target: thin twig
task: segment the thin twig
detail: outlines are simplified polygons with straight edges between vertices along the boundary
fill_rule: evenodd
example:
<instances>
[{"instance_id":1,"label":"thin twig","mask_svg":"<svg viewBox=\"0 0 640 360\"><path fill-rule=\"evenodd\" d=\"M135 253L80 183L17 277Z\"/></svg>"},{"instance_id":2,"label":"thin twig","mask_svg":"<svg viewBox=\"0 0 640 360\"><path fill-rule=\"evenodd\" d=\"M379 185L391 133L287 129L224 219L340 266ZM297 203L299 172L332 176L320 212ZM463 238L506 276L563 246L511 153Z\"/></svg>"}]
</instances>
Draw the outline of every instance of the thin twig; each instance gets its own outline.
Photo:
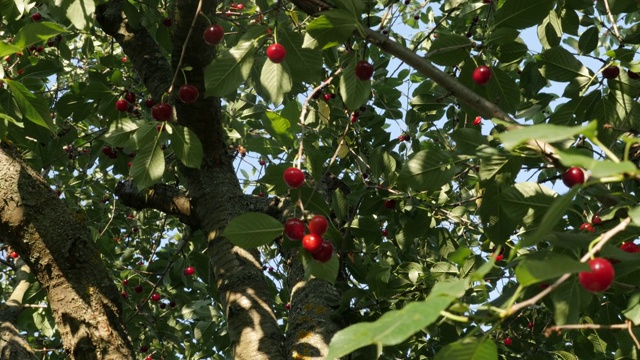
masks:
<instances>
[{"instance_id":1,"label":"thin twig","mask_svg":"<svg viewBox=\"0 0 640 360\"><path fill-rule=\"evenodd\" d=\"M179 72L181 68L184 57L186 53L188 43L191 36L197 20L202 8L203 0L199 0L198 5L196 10L190 27L185 40L183 44L180 57L174 73L168 93L171 93Z\"/></svg>"},{"instance_id":2,"label":"thin twig","mask_svg":"<svg viewBox=\"0 0 640 360\"><path fill-rule=\"evenodd\" d=\"M504 317L510 316L516 313L522 309L535 304L547 295L556 289L572 275L570 272L563 275L551 285L533 297L520 303L514 305L503 314ZM628 216L614 227L602 235L600 241L587 252L580 260L582 262L586 262L606 244L613 237L624 230L630 224L631 220Z\"/></svg>"},{"instance_id":3,"label":"thin twig","mask_svg":"<svg viewBox=\"0 0 640 360\"><path fill-rule=\"evenodd\" d=\"M600 324L580 324L558 325L549 327L545 331L545 336L548 337L554 332L565 330L570 330L591 329L595 330L610 329L626 329L630 328L628 320L627 323L619 324L604 325Z\"/></svg>"},{"instance_id":4,"label":"thin twig","mask_svg":"<svg viewBox=\"0 0 640 360\"><path fill-rule=\"evenodd\" d=\"M113 202L113 207L112 212L110 218L108 222L105 226L103 230L100 232L99 237L102 237L103 235L109 227L114 218L116 209L116 201L115 196Z\"/></svg>"},{"instance_id":5,"label":"thin twig","mask_svg":"<svg viewBox=\"0 0 640 360\"><path fill-rule=\"evenodd\" d=\"M606 8L607 15L612 24L613 29L616 37L621 44L622 44L623 40L621 36L620 35L617 25L611 13L609 5L608 0L604 0L605 10Z\"/></svg>"},{"instance_id":6,"label":"thin twig","mask_svg":"<svg viewBox=\"0 0 640 360\"><path fill-rule=\"evenodd\" d=\"M309 104L314 95L320 91L325 87L332 82L333 78L338 75L342 72L342 68L339 68L334 74L325 80L313 90L310 95L306 98L304 103L302 107L300 118L301 134L299 141L299 147L297 156L298 164L298 168L300 168L300 165L303 154L303 143L305 132L305 121L306 115L308 111ZM295 160L294 165L295 167Z\"/></svg>"}]
</instances>

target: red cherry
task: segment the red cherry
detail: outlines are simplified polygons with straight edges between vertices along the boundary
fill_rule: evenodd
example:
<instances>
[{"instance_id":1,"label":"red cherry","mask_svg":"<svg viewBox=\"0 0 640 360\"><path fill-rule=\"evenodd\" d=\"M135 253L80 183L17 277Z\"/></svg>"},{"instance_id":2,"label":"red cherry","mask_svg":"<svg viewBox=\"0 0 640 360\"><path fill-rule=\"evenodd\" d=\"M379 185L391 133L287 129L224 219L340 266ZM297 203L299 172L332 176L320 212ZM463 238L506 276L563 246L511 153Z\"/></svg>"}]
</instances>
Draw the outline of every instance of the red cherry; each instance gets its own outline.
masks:
<instances>
[{"instance_id":1,"label":"red cherry","mask_svg":"<svg viewBox=\"0 0 640 360\"><path fill-rule=\"evenodd\" d=\"M321 215L315 215L309 222L309 231L313 234L315 234L321 236L325 233L328 227L328 223L326 217L325 217Z\"/></svg>"},{"instance_id":2,"label":"red cherry","mask_svg":"<svg viewBox=\"0 0 640 360\"><path fill-rule=\"evenodd\" d=\"M284 171L283 177L286 184L290 187L294 189L301 187L305 179L304 174L299 168L290 167Z\"/></svg>"},{"instance_id":3,"label":"red cherry","mask_svg":"<svg viewBox=\"0 0 640 360\"><path fill-rule=\"evenodd\" d=\"M42 20L42 15L39 13L37 12L33 14L32 13L31 17L33 21L38 22Z\"/></svg>"},{"instance_id":4,"label":"red cherry","mask_svg":"<svg viewBox=\"0 0 640 360\"><path fill-rule=\"evenodd\" d=\"M163 19L163 25L167 27L171 27L172 25L172 19L169 17L167 17Z\"/></svg>"},{"instance_id":5,"label":"red cherry","mask_svg":"<svg viewBox=\"0 0 640 360\"><path fill-rule=\"evenodd\" d=\"M122 284L126 286L127 285L129 284L129 280L127 279L123 279L122 282Z\"/></svg>"},{"instance_id":6,"label":"red cherry","mask_svg":"<svg viewBox=\"0 0 640 360\"><path fill-rule=\"evenodd\" d=\"M286 311L287 310L290 310L291 308L290 302L289 304L288 302L285 306Z\"/></svg>"},{"instance_id":7,"label":"red cherry","mask_svg":"<svg viewBox=\"0 0 640 360\"><path fill-rule=\"evenodd\" d=\"M128 60L129 59L125 56L124 55L121 59L122 64L123 63L126 63Z\"/></svg>"},{"instance_id":8,"label":"red cherry","mask_svg":"<svg viewBox=\"0 0 640 360\"><path fill-rule=\"evenodd\" d=\"M602 221L598 214L594 214L592 218L591 222L593 225L597 225L601 223Z\"/></svg>"},{"instance_id":9,"label":"red cherry","mask_svg":"<svg viewBox=\"0 0 640 360\"><path fill-rule=\"evenodd\" d=\"M512 345L512 339L508 337L504 339L504 342L505 346L509 346Z\"/></svg>"},{"instance_id":10,"label":"red cherry","mask_svg":"<svg viewBox=\"0 0 640 360\"><path fill-rule=\"evenodd\" d=\"M149 108L151 108L154 104L154 102L152 98L147 98L145 101L146 106Z\"/></svg>"},{"instance_id":11,"label":"red cherry","mask_svg":"<svg viewBox=\"0 0 640 360\"><path fill-rule=\"evenodd\" d=\"M16 259L20 256L14 251L12 252L11 252L10 256L14 259Z\"/></svg>"},{"instance_id":12,"label":"red cherry","mask_svg":"<svg viewBox=\"0 0 640 360\"><path fill-rule=\"evenodd\" d=\"M126 92L125 97L124 97L126 101L128 101L130 103L135 103L136 101L136 97L135 93L131 92Z\"/></svg>"},{"instance_id":13,"label":"red cherry","mask_svg":"<svg viewBox=\"0 0 640 360\"><path fill-rule=\"evenodd\" d=\"M473 125L477 126L481 124L482 118L481 116L478 116L474 119L473 124Z\"/></svg>"},{"instance_id":14,"label":"red cherry","mask_svg":"<svg viewBox=\"0 0 640 360\"><path fill-rule=\"evenodd\" d=\"M176 305L175 301L170 301L169 305L171 308L175 308L177 304Z\"/></svg>"},{"instance_id":15,"label":"red cherry","mask_svg":"<svg viewBox=\"0 0 640 360\"><path fill-rule=\"evenodd\" d=\"M396 205L396 201L392 199L389 199L384 202L384 206L388 209L395 209Z\"/></svg>"},{"instance_id":16,"label":"red cherry","mask_svg":"<svg viewBox=\"0 0 640 360\"><path fill-rule=\"evenodd\" d=\"M262 166L263 166L267 163L262 159L259 160L259 165Z\"/></svg>"},{"instance_id":17,"label":"red cherry","mask_svg":"<svg viewBox=\"0 0 640 360\"><path fill-rule=\"evenodd\" d=\"M148 350L148 346L144 345L140 347L139 350L142 353L146 353Z\"/></svg>"},{"instance_id":18,"label":"red cherry","mask_svg":"<svg viewBox=\"0 0 640 360\"><path fill-rule=\"evenodd\" d=\"M308 234L303 237L302 242L304 249L311 253L313 253L317 251L321 248L323 243L323 239L321 236L314 234Z\"/></svg>"},{"instance_id":19,"label":"red cherry","mask_svg":"<svg viewBox=\"0 0 640 360\"><path fill-rule=\"evenodd\" d=\"M116 151L112 148L109 146L104 146L102 150L103 154L112 159L116 159L117 157L117 151Z\"/></svg>"},{"instance_id":20,"label":"red cherry","mask_svg":"<svg viewBox=\"0 0 640 360\"><path fill-rule=\"evenodd\" d=\"M636 80L640 79L640 74L637 73L630 70L627 70L628 77L631 79Z\"/></svg>"},{"instance_id":21,"label":"red cherry","mask_svg":"<svg viewBox=\"0 0 640 360\"><path fill-rule=\"evenodd\" d=\"M582 169L578 167L570 167L562 176L562 180L564 184L568 187L572 187L576 185L580 185L584 183L585 179L584 173Z\"/></svg>"},{"instance_id":22,"label":"red cherry","mask_svg":"<svg viewBox=\"0 0 640 360\"><path fill-rule=\"evenodd\" d=\"M121 294L121 295L124 299L128 299L129 296L127 292L126 291L122 291Z\"/></svg>"},{"instance_id":23,"label":"red cherry","mask_svg":"<svg viewBox=\"0 0 640 360\"><path fill-rule=\"evenodd\" d=\"M185 274L183 275L189 276L193 275L195 272L195 268L193 266L189 266L185 268L183 272Z\"/></svg>"},{"instance_id":24,"label":"red cherry","mask_svg":"<svg viewBox=\"0 0 640 360\"><path fill-rule=\"evenodd\" d=\"M595 230L592 225L593 224L587 223L583 223L580 227L580 231L588 231L593 233Z\"/></svg>"},{"instance_id":25,"label":"red cherry","mask_svg":"<svg viewBox=\"0 0 640 360\"><path fill-rule=\"evenodd\" d=\"M491 69L488 67L484 65L483 65L476 68L473 73L472 76L473 81L478 85L484 85L489 82L490 79L492 75Z\"/></svg>"},{"instance_id":26,"label":"red cherry","mask_svg":"<svg viewBox=\"0 0 640 360\"><path fill-rule=\"evenodd\" d=\"M333 98L332 95L333 94L327 93L325 94L323 94L323 99L328 102L329 101Z\"/></svg>"},{"instance_id":27,"label":"red cherry","mask_svg":"<svg viewBox=\"0 0 640 360\"><path fill-rule=\"evenodd\" d=\"M186 85L182 85L179 89L179 97L182 102L189 104L193 103L197 100L199 96L199 92L197 88L193 85L185 84Z\"/></svg>"},{"instance_id":28,"label":"red cherry","mask_svg":"<svg viewBox=\"0 0 640 360\"><path fill-rule=\"evenodd\" d=\"M158 121L166 121L170 120L173 113L173 111L172 106L165 102L163 102L154 105L151 110L151 114L154 119Z\"/></svg>"},{"instance_id":29,"label":"red cherry","mask_svg":"<svg viewBox=\"0 0 640 360\"><path fill-rule=\"evenodd\" d=\"M632 242L624 242L620 247L620 249L626 252L631 253L636 253L640 252L640 247L634 243Z\"/></svg>"},{"instance_id":30,"label":"red cherry","mask_svg":"<svg viewBox=\"0 0 640 360\"><path fill-rule=\"evenodd\" d=\"M589 265L592 271L579 272L579 282L585 290L596 293L604 291L608 289L614 280L615 274L614 268L609 261L603 258L596 258L589 261Z\"/></svg>"},{"instance_id":31,"label":"red cherry","mask_svg":"<svg viewBox=\"0 0 640 360\"><path fill-rule=\"evenodd\" d=\"M619 76L620 70L618 66L609 66L602 71L603 78L608 79L613 79Z\"/></svg>"},{"instance_id":32,"label":"red cherry","mask_svg":"<svg viewBox=\"0 0 640 360\"><path fill-rule=\"evenodd\" d=\"M382 235L386 237L387 235L388 237L388 231L387 229L383 229L382 231Z\"/></svg>"},{"instance_id":33,"label":"red cherry","mask_svg":"<svg viewBox=\"0 0 640 360\"><path fill-rule=\"evenodd\" d=\"M143 288L142 285L137 285L139 286L134 287L134 291L137 293L141 293L143 292Z\"/></svg>"},{"instance_id":34,"label":"red cherry","mask_svg":"<svg viewBox=\"0 0 640 360\"><path fill-rule=\"evenodd\" d=\"M534 323L533 322L529 322L527 326L530 330L531 329L534 327Z\"/></svg>"},{"instance_id":35,"label":"red cherry","mask_svg":"<svg viewBox=\"0 0 640 360\"><path fill-rule=\"evenodd\" d=\"M127 100L123 99L119 99L116 103L116 109L121 112L124 112L128 110L129 108L129 103Z\"/></svg>"},{"instance_id":36,"label":"red cherry","mask_svg":"<svg viewBox=\"0 0 640 360\"><path fill-rule=\"evenodd\" d=\"M166 303L160 303L159 307L161 308L159 309L165 309L167 305Z\"/></svg>"},{"instance_id":37,"label":"red cherry","mask_svg":"<svg viewBox=\"0 0 640 360\"><path fill-rule=\"evenodd\" d=\"M285 222L284 227L284 232L287 237L292 240L297 241L301 241L305 234L305 226L304 222L299 219L295 218L290 218Z\"/></svg>"},{"instance_id":38,"label":"red cherry","mask_svg":"<svg viewBox=\"0 0 640 360\"><path fill-rule=\"evenodd\" d=\"M357 79L364 81L371 79L372 75L373 75L374 69L373 65L365 61L359 61L356 65L354 72Z\"/></svg>"},{"instance_id":39,"label":"red cherry","mask_svg":"<svg viewBox=\"0 0 640 360\"><path fill-rule=\"evenodd\" d=\"M312 253L312 257L317 261L324 263L328 262L331 258L333 254L334 248L332 244L328 241L324 240L326 241L323 241L319 249Z\"/></svg>"},{"instance_id":40,"label":"red cherry","mask_svg":"<svg viewBox=\"0 0 640 360\"><path fill-rule=\"evenodd\" d=\"M155 302L159 302L161 298L160 294L155 293L151 296L151 300Z\"/></svg>"},{"instance_id":41,"label":"red cherry","mask_svg":"<svg viewBox=\"0 0 640 360\"><path fill-rule=\"evenodd\" d=\"M224 29L220 25L214 24L206 28L203 34L204 41L210 45L215 45L219 44L222 40L224 36Z\"/></svg>"},{"instance_id":42,"label":"red cherry","mask_svg":"<svg viewBox=\"0 0 640 360\"><path fill-rule=\"evenodd\" d=\"M276 43L274 44L273 44L268 47L266 52L268 59L274 63L280 63L285 59L286 55L286 50L283 45Z\"/></svg>"}]
</instances>

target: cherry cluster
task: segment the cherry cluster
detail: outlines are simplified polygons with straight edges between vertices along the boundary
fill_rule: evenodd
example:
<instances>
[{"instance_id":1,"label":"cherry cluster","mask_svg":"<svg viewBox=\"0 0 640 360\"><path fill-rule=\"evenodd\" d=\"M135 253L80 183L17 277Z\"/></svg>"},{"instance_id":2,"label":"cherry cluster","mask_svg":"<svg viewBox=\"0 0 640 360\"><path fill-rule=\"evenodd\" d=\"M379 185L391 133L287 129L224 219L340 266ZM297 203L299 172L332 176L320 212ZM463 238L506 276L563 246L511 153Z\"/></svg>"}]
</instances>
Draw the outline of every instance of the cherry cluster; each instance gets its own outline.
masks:
<instances>
[{"instance_id":1,"label":"cherry cluster","mask_svg":"<svg viewBox=\"0 0 640 360\"><path fill-rule=\"evenodd\" d=\"M328 224L327 218L321 215L316 215L309 220L308 228L310 233L306 234L305 223L301 220L297 218L291 218L286 221L284 225L284 233L291 241L301 241L304 249L309 252L314 259L322 263L326 263L331 259L334 249L332 243L322 238L324 234L327 230Z\"/></svg>"}]
</instances>

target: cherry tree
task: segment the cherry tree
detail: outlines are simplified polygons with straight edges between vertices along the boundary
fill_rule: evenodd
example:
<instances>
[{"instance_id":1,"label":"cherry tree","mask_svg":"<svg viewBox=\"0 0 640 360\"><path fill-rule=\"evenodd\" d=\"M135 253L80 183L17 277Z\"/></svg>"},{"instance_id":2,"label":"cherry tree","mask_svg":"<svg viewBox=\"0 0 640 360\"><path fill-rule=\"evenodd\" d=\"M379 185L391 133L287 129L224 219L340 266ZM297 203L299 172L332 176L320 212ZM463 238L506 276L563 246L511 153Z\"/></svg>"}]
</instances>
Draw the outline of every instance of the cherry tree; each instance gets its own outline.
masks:
<instances>
[{"instance_id":1,"label":"cherry tree","mask_svg":"<svg viewBox=\"0 0 640 360\"><path fill-rule=\"evenodd\" d=\"M634 243L640 225L638 152L640 121L640 64L634 59L640 40L637 3L619 0L333 1L315 0L269 1L42 1L0 1L0 240L3 257L1 284L2 359L361 359L636 358L638 349L640 248Z\"/></svg>"}]
</instances>

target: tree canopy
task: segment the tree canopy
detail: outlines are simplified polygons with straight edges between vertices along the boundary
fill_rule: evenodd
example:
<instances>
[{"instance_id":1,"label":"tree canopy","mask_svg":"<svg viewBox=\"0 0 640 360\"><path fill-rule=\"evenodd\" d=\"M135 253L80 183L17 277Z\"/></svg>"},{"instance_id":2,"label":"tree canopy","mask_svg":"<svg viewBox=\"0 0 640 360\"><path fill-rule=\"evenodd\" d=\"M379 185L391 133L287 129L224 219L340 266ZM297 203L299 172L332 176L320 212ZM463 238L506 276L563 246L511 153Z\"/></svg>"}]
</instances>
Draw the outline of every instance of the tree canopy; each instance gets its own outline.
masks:
<instances>
[{"instance_id":1,"label":"tree canopy","mask_svg":"<svg viewBox=\"0 0 640 360\"><path fill-rule=\"evenodd\" d=\"M640 346L640 247L633 242L639 236L640 63L635 57L640 43L639 2L619 0L472 0L396 1L342 0L136 1L62 0L56 1L0 0L0 239L1 359L487 359L637 359Z\"/></svg>"}]
</instances>

